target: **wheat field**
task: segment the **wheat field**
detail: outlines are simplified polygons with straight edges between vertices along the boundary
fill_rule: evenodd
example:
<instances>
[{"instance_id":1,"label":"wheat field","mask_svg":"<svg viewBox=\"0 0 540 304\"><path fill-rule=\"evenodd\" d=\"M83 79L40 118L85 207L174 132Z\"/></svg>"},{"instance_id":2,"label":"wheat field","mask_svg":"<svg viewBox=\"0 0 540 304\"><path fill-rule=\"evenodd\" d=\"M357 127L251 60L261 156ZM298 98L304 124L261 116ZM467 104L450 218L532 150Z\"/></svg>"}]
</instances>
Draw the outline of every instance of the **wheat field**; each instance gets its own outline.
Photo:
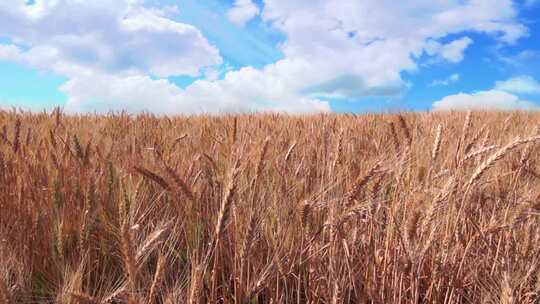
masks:
<instances>
[{"instance_id":1,"label":"wheat field","mask_svg":"<svg viewBox=\"0 0 540 304\"><path fill-rule=\"evenodd\" d=\"M158 117L147 114L132 116L125 114L67 116L57 109L51 113L0 112L0 237L0 304L13 303L539 303L540 299L540 114L529 112L470 112L293 116L269 114L179 117Z\"/></svg>"}]
</instances>

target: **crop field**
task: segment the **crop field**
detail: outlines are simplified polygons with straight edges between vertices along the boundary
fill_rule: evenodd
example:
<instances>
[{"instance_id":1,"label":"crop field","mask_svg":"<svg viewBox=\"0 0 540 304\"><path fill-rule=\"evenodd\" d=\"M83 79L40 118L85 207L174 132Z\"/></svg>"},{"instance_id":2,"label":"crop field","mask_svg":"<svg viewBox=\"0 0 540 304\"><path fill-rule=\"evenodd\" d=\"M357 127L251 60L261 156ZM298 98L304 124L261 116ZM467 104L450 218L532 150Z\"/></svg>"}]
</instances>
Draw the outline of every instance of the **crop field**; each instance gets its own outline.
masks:
<instances>
[{"instance_id":1,"label":"crop field","mask_svg":"<svg viewBox=\"0 0 540 304\"><path fill-rule=\"evenodd\" d=\"M438 112L434 113L292 116L273 114L169 117L124 114L69 116L57 109L51 113L0 112L0 304L17 303L536 303L540 302L540 114L532 112Z\"/></svg>"}]
</instances>

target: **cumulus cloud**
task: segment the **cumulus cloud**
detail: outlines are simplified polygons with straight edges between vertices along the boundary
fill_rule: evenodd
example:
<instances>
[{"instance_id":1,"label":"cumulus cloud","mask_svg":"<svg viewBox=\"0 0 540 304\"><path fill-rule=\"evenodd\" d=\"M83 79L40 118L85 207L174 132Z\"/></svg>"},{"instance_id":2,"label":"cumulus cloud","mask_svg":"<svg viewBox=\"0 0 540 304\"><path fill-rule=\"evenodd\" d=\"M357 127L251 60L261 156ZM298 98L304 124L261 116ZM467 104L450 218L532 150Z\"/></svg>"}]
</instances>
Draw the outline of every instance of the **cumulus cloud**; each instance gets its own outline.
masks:
<instances>
[{"instance_id":1,"label":"cumulus cloud","mask_svg":"<svg viewBox=\"0 0 540 304\"><path fill-rule=\"evenodd\" d=\"M199 30L191 25L174 21L166 10L146 7L142 0L83 1L77 0L36 0L32 6L23 0L0 2L0 36L8 37L13 45L0 47L0 56L67 76L70 80L60 88L68 97L67 108L73 111L120 109L145 110L168 113L209 111L280 110L294 112L326 111L330 108L325 98L357 99L366 96L387 96L399 94L406 85L400 73L418 69L418 61L425 52L451 62L459 62L472 40L466 36L443 44L445 37L471 31L488 34L501 43L512 43L527 34L527 28L516 20L517 12L511 0L432 1L424 0L416 1L344 0L331 2L323 0L266 0L260 13L262 20L282 33L287 38L280 46L284 58L259 69L248 67L228 72L219 80L213 72L205 73L211 78L197 81L185 89L180 89L163 78L173 75L197 76L221 64L222 60L218 50L208 42ZM234 8L247 8L248 13L236 15L238 23L246 22L259 13L257 7L249 9L251 1L236 1Z\"/></svg>"},{"instance_id":2,"label":"cumulus cloud","mask_svg":"<svg viewBox=\"0 0 540 304\"><path fill-rule=\"evenodd\" d=\"M137 0L90 1L60 0L56 1L36 0L34 4L28 4L23 0L0 3L0 36L8 37L18 45L29 49L19 54L18 58L34 66L70 76L79 74L83 71L97 71L107 73L130 73L149 74L161 77L183 74L197 76L201 67L217 64L223 62L216 47L211 46L198 29L190 25L173 21L163 16L163 12L143 7Z\"/></svg>"},{"instance_id":3,"label":"cumulus cloud","mask_svg":"<svg viewBox=\"0 0 540 304\"><path fill-rule=\"evenodd\" d=\"M258 15L259 15L260 11L259 7L254 3L250 0L236 0L232 8L227 12L227 16L230 21L238 25L243 25Z\"/></svg>"},{"instance_id":4,"label":"cumulus cloud","mask_svg":"<svg viewBox=\"0 0 540 304\"><path fill-rule=\"evenodd\" d=\"M94 74L69 80L59 89L69 97L65 110L70 113L91 112L106 113L110 111L126 110L130 112L149 111L158 114L164 114L183 113L188 114L242 112L276 111L285 112L328 112L330 108L327 102L315 99L301 98L295 95L287 96L284 92L267 90L263 87L272 83L259 82L247 87L241 78L251 73L260 74L260 71L250 68L246 68L237 72L229 73L223 81L197 81L184 90L164 79L155 80L147 76L132 76L122 77L103 74ZM253 74L249 77L257 78Z\"/></svg>"},{"instance_id":5,"label":"cumulus cloud","mask_svg":"<svg viewBox=\"0 0 540 304\"><path fill-rule=\"evenodd\" d=\"M500 81L495 84L495 89L512 93L521 94L540 94L540 84L533 77L527 76L517 76L504 81Z\"/></svg>"},{"instance_id":6,"label":"cumulus cloud","mask_svg":"<svg viewBox=\"0 0 540 304\"><path fill-rule=\"evenodd\" d=\"M459 81L460 77L460 75L456 73L454 73L446 78L441 80L440 79L432 81L433 82L429 85L432 86L447 86L456 82Z\"/></svg>"},{"instance_id":7,"label":"cumulus cloud","mask_svg":"<svg viewBox=\"0 0 540 304\"><path fill-rule=\"evenodd\" d=\"M60 91L66 94L69 98L65 108L66 111L71 113L80 112L92 112L105 113L111 111L115 111L126 110L130 112L147 111L151 111L158 114L174 113L181 97L182 90L168 81L163 79L159 80L153 80L147 76L139 76L137 75L122 77L104 74L93 74L86 76L82 76L71 79L60 87ZM186 109L190 106L183 103Z\"/></svg>"},{"instance_id":8,"label":"cumulus cloud","mask_svg":"<svg viewBox=\"0 0 540 304\"><path fill-rule=\"evenodd\" d=\"M21 56L21 50L17 47L13 45L1 45L0 43L0 60L7 60L16 61L20 60Z\"/></svg>"},{"instance_id":9,"label":"cumulus cloud","mask_svg":"<svg viewBox=\"0 0 540 304\"><path fill-rule=\"evenodd\" d=\"M524 94L536 94L540 93L540 84L533 78L529 76L518 76L502 81L497 81L493 89L485 91L481 91L470 94L466 93L461 93L453 95L447 96L433 103L433 110L448 110L455 109L459 110L468 109L495 110L540 110L540 106L531 101L525 100L518 95Z\"/></svg>"},{"instance_id":10,"label":"cumulus cloud","mask_svg":"<svg viewBox=\"0 0 540 304\"><path fill-rule=\"evenodd\" d=\"M436 110L513 110L539 110L540 107L533 102L522 100L517 96L504 91L492 90L487 91L482 91L470 94L463 93L447 96L433 103L433 109Z\"/></svg>"},{"instance_id":11,"label":"cumulus cloud","mask_svg":"<svg viewBox=\"0 0 540 304\"><path fill-rule=\"evenodd\" d=\"M469 45L473 43L473 40L468 37L464 37L459 39L454 40L446 44L442 44L436 41L432 40L428 41L426 47L426 51L428 55L433 56L437 56L442 59L453 63L457 63L463 60L465 51Z\"/></svg>"},{"instance_id":12,"label":"cumulus cloud","mask_svg":"<svg viewBox=\"0 0 540 304\"><path fill-rule=\"evenodd\" d=\"M249 73L242 80L247 86L261 79L280 86L280 90L303 97L359 99L364 96L386 96L399 94L406 85L401 77L403 71L418 69L417 59L427 52L451 62L458 62L463 59L464 52L473 40L465 36L445 44L438 41L450 34L459 34L465 31L474 31L492 35L501 43L510 43L527 34L526 28L515 20L516 12L511 0L496 1L478 0L464 2L430 1L401 2L368 0L364 1L343 0L334 2L305 0L292 1L284 0L267 0L261 15L264 20L283 33L287 39L280 47L286 58L264 68L256 79L248 79ZM274 90L273 85L266 90Z\"/></svg>"}]
</instances>

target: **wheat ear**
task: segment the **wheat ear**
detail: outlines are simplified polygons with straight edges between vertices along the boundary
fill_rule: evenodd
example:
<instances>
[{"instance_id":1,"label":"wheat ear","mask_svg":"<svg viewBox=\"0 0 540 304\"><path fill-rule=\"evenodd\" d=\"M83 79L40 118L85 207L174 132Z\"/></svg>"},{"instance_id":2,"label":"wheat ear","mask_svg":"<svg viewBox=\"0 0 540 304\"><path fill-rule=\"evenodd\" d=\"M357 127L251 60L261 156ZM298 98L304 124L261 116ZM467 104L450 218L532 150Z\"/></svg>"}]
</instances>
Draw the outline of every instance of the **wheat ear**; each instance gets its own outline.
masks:
<instances>
[{"instance_id":1,"label":"wheat ear","mask_svg":"<svg viewBox=\"0 0 540 304\"><path fill-rule=\"evenodd\" d=\"M20 147L20 139L21 123L20 119L17 119L15 123L15 132L13 142L13 149L14 153L17 153Z\"/></svg>"},{"instance_id":2,"label":"wheat ear","mask_svg":"<svg viewBox=\"0 0 540 304\"><path fill-rule=\"evenodd\" d=\"M393 144L394 144L394 149L395 147L396 152L399 151L400 146L399 142L398 137L395 126L393 122L388 122L389 128L390 126L390 131Z\"/></svg>"},{"instance_id":3,"label":"wheat ear","mask_svg":"<svg viewBox=\"0 0 540 304\"><path fill-rule=\"evenodd\" d=\"M238 163L236 162L231 169L229 173L229 180L227 185L225 189L218 216L212 241L211 241L206 253L205 257L203 261L206 266L209 262L212 254L217 247L229 217L233 202L233 197L236 190L236 186L235 180L238 173Z\"/></svg>"},{"instance_id":4,"label":"wheat ear","mask_svg":"<svg viewBox=\"0 0 540 304\"><path fill-rule=\"evenodd\" d=\"M398 120L399 123L402 130L403 130L407 143L407 145L411 145L412 141L411 133L403 115L399 115Z\"/></svg>"},{"instance_id":5,"label":"wheat ear","mask_svg":"<svg viewBox=\"0 0 540 304\"><path fill-rule=\"evenodd\" d=\"M502 277L501 287L500 302L502 304L511 304L515 303L514 294L514 292L512 288L510 280L510 276L505 272Z\"/></svg>"},{"instance_id":6,"label":"wheat ear","mask_svg":"<svg viewBox=\"0 0 540 304\"><path fill-rule=\"evenodd\" d=\"M470 159L474 158L478 156L491 151L498 147L497 145L490 145L492 146L483 147L475 151L468 153L461 161L461 163L463 163Z\"/></svg>"},{"instance_id":7,"label":"wheat ear","mask_svg":"<svg viewBox=\"0 0 540 304\"><path fill-rule=\"evenodd\" d=\"M285 155L285 158L284 158L286 162L288 161L294 150L297 144L297 142L294 142L289 148Z\"/></svg>"},{"instance_id":8,"label":"wheat ear","mask_svg":"<svg viewBox=\"0 0 540 304\"><path fill-rule=\"evenodd\" d=\"M121 243L122 255L124 262L125 269L127 273L128 280L130 292L129 295L129 303L138 303L136 294L137 290L136 280L137 274L137 269L136 265L135 252L133 247L132 238L132 232L127 219L124 219L121 228Z\"/></svg>"},{"instance_id":9,"label":"wheat ear","mask_svg":"<svg viewBox=\"0 0 540 304\"><path fill-rule=\"evenodd\" d=\"M214 237L215 242L218 242L223 232L225 225L228 220L233 202L233 196L236 190L236 186L235 179L238 172L237 168L233 168L230 174L229 181L225 189L224 194L221 205L215 230Z\"/></svg>"},{"instance_id":10,"label":"wheat ear","mask_svg":"<svg viewBox=\"0 0 540 304\"><path fill-rule=\"evenodd\" d=\"M74 303L81 304L96 304L101 303L98 301L94 298L88 295L79 293L71 293L70 295L71 299Z\"/></svg>"},{"instance_id":11,"label":"wheat ear","mask_svg":"<svg viewBox=\"0 0 540 304\"><path fill-rule=\"evenodd\" d=\"M253 180L255 184L258 180L262 172L264 161L266 155L268 150L268 146L270 139L268 136L264 141L263 144L262 148L256 167L254 179Z\"/></svg>"},{"instance_id":12,"label":"wheat ear","mask_svg":"<svg viewBox=\"0 0 540 304\"><path fill-rule=\"evenodd\" d=\"M138 166L134 166L133 169L140 174L149 179L160 185L163 189L167 190L171 188L170 187L168 183L160 176L142 167Z\"/></svg>"},{"instance_id":13,"label":"wheat ear","mask_svg":"<svg viewBox=\"0 0 540 304\"><path fill-rule=\"evenodd\" d=\"M468 110L466 115L462 131L462 140L461 138L462 144L463 144L467 137L469 129L471 125L472 117L472 111L470 110Z\"/></svg>"},{"instance_id":14,"label":"wheat ear","mask_svg":"<svg viewBox=\"0 0 540 304\"><path fill-rule=\"evenodd\" d=\"M540 140L540 136L535 136L537 137L533 137L526 139L522 139L518 138L512 142L508 144L493 154L487 159L476 169L471 177L466 185L469 187L477 181L484 173L488 169L497 161L501 159L506 154L519 146L527 143L534 142Z\"/></svg>"},{"instance_id":15,"label":"wheat ear","mask_svg":"<svg viewBox=\"0 0 540 304\"><path fill-rule=\"evenodd\" d=\"M163 237L169 229L171 225L167 223L167 225L157 229L149 235L141 247L137 252L136 257L136 261L140 261L145 255L146 253L150 252L153 247L163 239Z\"/></svg>"},{"instance_id":16,"label":"wheat ear","mask_svg":"<svg viewBox=\"0 0 540 304\"><path fill-rule=\"evenodd\" d=\"M156 152L156 156L167 173L173 180L177 186L181 191L191 202L195 202L195 197L193 193L187 184L175 171L175 170L168 165L159 152Z\"/></svg>"},{"instance_id":17,"label":"wheat ear","mask_svg":"<svg viewBox=\"0 0 540 304\"><path fill-rule=\"evenodd\" d=\"M361 177L356 181L348 192L346 196L346 203L349 204L355 200L356 200L362 190L372 177L374 177L378 172L378 171L382 164L382 162L377 162L365 175Z\"/></svg>"},{"instance_id":18,"label":"wheat ear","mask_svg":"<svg viewBox=\"0 0 540 304\"><path fill-rule=\"evenodd\" d=\"M436 136L435 139L432 151L432 161L435 162L439 153L441 144L442 126L440 123L437 128Z\"/></svg>"}]
</instances>

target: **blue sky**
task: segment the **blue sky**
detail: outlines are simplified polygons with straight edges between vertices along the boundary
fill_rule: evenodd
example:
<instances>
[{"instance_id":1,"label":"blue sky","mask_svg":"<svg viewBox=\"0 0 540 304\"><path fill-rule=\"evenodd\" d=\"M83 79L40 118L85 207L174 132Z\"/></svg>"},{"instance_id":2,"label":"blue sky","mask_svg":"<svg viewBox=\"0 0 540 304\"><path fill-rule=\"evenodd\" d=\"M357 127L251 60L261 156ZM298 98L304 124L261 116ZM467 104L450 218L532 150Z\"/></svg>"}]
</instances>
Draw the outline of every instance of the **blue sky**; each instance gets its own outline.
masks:
<instances>
[{"instance_id":1,"label":"blue sky","mask_svg":"<svg viewBox=\"0 0 540 304\"><path fill-rule=\"evenodd\" d=\"M79 1L17 0L0 4L0 107L20 107L33 110L50 109L58 104L69 112L102 112L125 109L131 112L148 111L167 114L208 112L277 111L304 113L325 111L348 112L449 109L536 110L540 105L540 1L522 0L416 1L412 3L396 4L392 1L358 0L325 1L319 0L143 0Z\"/></svg>"}]
</instances>

